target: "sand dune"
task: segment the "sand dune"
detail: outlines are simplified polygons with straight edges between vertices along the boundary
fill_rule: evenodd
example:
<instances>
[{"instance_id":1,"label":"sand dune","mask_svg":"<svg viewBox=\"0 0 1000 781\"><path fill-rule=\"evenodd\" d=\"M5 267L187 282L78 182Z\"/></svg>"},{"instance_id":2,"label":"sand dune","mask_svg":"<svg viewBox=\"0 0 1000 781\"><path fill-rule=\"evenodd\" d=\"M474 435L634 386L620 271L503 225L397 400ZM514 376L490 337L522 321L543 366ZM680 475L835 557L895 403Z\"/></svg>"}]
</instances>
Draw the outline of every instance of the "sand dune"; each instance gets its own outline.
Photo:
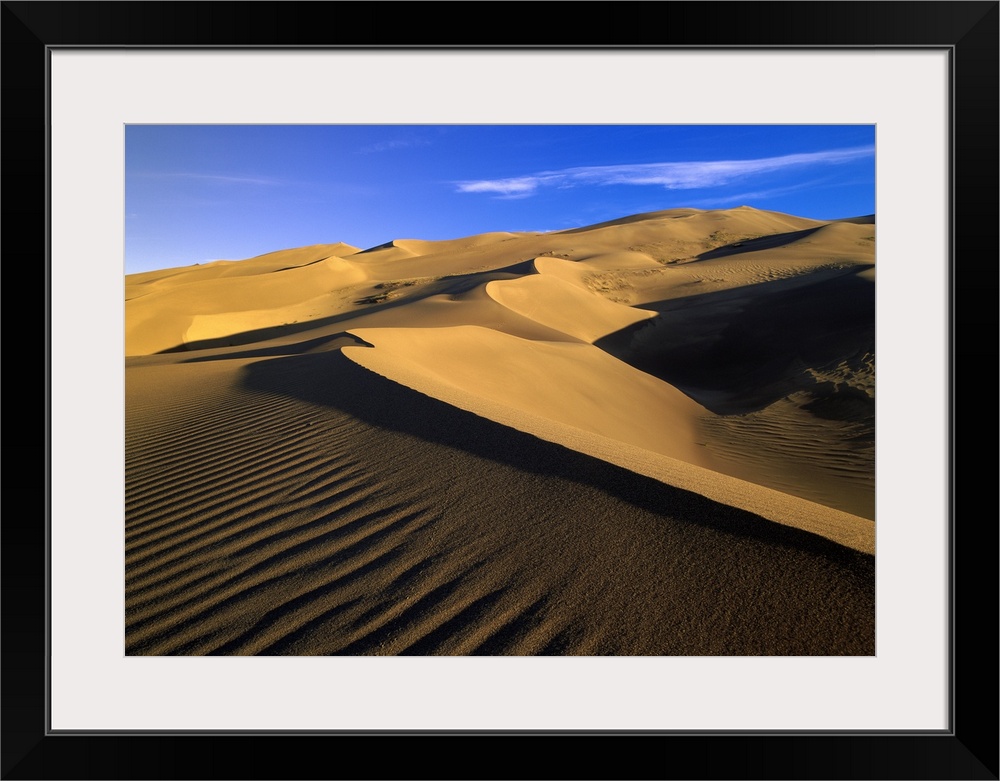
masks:
<instances>
[{"instance_id":1,"label":"sand dune","mask_svg":"<svg viewBox=\"0 0 1000 781\"><path fill-rule=\"evenodd\" d=\"M553 276L535 274L508 281L494 281L487 284L486 291L495 300L506 308L537 322L590 343L602 337L649 318L654 317L657 313L622 305L591 294Z\"/></svg>"},{"instance_id":2,"label":"sand dune","mask_svg":"<svg viewBox=\"0 0 1000 781\"><path fill-rule=\"evenodd\" d=\"M874 224L861 218L827 223L742 207L728 210L675 209L549 234L499 232L446 241L396 240L374 248L325 245L126 277L126 652L132 654L874 654Z\"/></svg>"},{"instance_id":3,"label":"sand dune","mask_svg":"<svg viewBox=\"0 0 1000 781\"><path fill-rule=\"evenodd\" d=\"M416 390L496 420L539 435L538 425L527 420L559 423L696 464L710 463L698 441L697 424L703 408L678 390L590 345L526 340L476 326L459 326L450 328L412 329L354 329L349 332L375 348L344 347L344 354L358 364Z\"/></svg>"}]
</instances>

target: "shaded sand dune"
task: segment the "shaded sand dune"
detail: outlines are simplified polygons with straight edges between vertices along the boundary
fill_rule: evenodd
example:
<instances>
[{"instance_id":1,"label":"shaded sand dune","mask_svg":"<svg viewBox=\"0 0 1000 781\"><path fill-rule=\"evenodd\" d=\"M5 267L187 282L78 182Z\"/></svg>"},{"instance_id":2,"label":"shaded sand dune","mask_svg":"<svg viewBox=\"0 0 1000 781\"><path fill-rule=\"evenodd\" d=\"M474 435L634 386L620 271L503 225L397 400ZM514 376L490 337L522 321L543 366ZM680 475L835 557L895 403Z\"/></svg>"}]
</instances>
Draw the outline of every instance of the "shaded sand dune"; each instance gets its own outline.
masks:
<instances>
[{"instance_id":1,"label":"shaded sand dune","mask_svg":"<svg viewBox=\"0 0 1000 781\"><path fill-rule=\"evenodd\" d=\"M341 243L251 258L126 278L125 651L130 654L374 654L867 655L875 652L874 399L874 224L863 222L824 223L742 207L725 211L669 210L551 234L494 233L443 242L401 240L363 251Z\"/></svg>"}]
</instances>

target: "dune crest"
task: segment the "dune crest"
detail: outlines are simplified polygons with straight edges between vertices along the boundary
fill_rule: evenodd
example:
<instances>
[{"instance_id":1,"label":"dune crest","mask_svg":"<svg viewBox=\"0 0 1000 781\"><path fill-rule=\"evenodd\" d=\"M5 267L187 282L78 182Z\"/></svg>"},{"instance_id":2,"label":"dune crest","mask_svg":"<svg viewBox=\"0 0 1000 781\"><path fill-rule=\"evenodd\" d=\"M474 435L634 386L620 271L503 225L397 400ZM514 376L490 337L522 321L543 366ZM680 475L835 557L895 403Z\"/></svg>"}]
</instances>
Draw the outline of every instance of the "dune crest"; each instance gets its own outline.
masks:
<instances>
[{"instance_id":1,"label":"dune crest","mask_svg":"<svg viewBox=\"0 0 1000 781\"><path fill-rule=\"evenodd\" d=\"M472 327L426 329L358 329L350 333L373 347L343 347L344 355L361 366L409 388L494 421L706 497L821 536L864 553L875 553L875 526L869 520L718 472L718 462L699 440L700 422L707 414L703 408L667 384L644 382L600 350L582 345L531 342ZM547 380L553 374L562 380L557 386Z\"/></svg>"},{"instance_id":2,"label":"dune crest","mask_svg":"<svg viewBox=\"0 0 1000 781\"><path fill-rule=\"evenodd\" d=\"M526 340L477 326L459 326L448 328L418 329L353 329L350 333L375 348L344 347L346 357L393 380L432 395L466 409L480 406L494 411L490 418L526 431L516 423L526 416L534 420L553 421L696 463L709 463L703 448L697 444L697 418L705 410L678 390L617 360L600 349L584 344Z\"/></svg>"},{"instance_id":3,"label":"dune crest","mask_svg":"<svg viewBox=\"0 0 1000 781\"><path fill-rule=\"evenodd\" d=\"M511 310L542 324L591 343L602 337L646 319L657 316L655 312L636 309L613 302L554 277L545 275L529 275L516 280L490 282L486 287L487 293L496 301Z\"/></svg>"}]
</instances>

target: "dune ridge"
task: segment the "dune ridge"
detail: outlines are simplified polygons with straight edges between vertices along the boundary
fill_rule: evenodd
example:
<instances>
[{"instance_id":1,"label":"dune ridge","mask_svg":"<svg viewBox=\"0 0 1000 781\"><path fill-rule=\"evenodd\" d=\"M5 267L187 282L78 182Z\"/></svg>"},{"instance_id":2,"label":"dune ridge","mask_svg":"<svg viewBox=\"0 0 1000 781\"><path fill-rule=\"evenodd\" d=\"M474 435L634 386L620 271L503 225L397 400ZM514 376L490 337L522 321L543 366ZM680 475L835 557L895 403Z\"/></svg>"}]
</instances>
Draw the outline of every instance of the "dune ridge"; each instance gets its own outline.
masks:
<instances>
[{"instance_id":1,"label":"dune ridge","mask_svg":"<svg viewBox=\"0 0 1000 781\"><path fill-rule=\"evenodd\" d=\"M496 232L446 241L399 239L368 249L331 244L126 277L126 653L165 653L868 654L874 652L875 225L865 217L825 222L742 207L728 210L672 209L549 234Z\"/></svg>"},{"instance_id":2,"label":"dune ridge","mask_svg":"<svg viewBox=\"0 0 1000 781\"><path fill-rule=\"evenodd\" d=\"M685 429L676 421L657 421L671 436L667 439L653 427L647 426L638 431L624 431L613 423L615 436L611 437L588 419L588 410L560 420L559 410L534 398L518 403L505 394L503 402L484 392L480 383L474 393L454 381L448 381L421 361L431 358L430 365L439 366L434 356L420 355L407 340L402 342L407 358L383 347L394 335L373 329L354 332L356 336L384 348L344 347L344 356L380 375L439 400L516 429L612 463L729 506L755 513L763 518L814 533L863 553L875 554L875 524L858 516L723 474L704 465L714 464L711 456L698 450L695 431ZM604 382L610 400L621 389ZM634 397L622 402L628 407L637 403ZM551 360L539 365L550 368Z\"/></svg>"}]
</instances>

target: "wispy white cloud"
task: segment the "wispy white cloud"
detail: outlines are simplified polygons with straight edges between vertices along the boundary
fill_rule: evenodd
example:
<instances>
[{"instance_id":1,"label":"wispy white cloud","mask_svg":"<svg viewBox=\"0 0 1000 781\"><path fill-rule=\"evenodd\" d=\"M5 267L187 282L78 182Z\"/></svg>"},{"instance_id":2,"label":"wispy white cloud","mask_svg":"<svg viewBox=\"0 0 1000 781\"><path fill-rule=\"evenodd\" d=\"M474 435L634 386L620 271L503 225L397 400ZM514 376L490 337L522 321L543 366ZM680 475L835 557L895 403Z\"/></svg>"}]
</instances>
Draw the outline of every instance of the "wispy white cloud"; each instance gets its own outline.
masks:
<instances>
[{"instance_id":1,"label":"wispy white cloud","mask_svg":"<svg viewBox=\"0 0 1000 781\"><path fill-rule=\"evenodd\" d=\"M492 193L502 197L528 197L544 186L571 187L585 185L655 185L670 189L700 189L724 186L757 175L791 169L841 163L873 156L874 146L863 146L850 148L745 160L698 161L694 162L666 162L622 165L577 167L501 179L460 181L454 183L458 191L464 193Z\"/></svg>"},{"instance_id":2,"label":"wispy white cloud","mask_svg":"<svg viewBox=\"0 0 1000 781\"><path fill-rule=\"evenodd\" d=\"M472 181L456 183L460 192L479 193L493 193L506 198L521 198L529 196L542 184L552 181L559 176L558 174L548 175L542 175L528 176L489 181Z\"/></svg>"}]
</instances>

